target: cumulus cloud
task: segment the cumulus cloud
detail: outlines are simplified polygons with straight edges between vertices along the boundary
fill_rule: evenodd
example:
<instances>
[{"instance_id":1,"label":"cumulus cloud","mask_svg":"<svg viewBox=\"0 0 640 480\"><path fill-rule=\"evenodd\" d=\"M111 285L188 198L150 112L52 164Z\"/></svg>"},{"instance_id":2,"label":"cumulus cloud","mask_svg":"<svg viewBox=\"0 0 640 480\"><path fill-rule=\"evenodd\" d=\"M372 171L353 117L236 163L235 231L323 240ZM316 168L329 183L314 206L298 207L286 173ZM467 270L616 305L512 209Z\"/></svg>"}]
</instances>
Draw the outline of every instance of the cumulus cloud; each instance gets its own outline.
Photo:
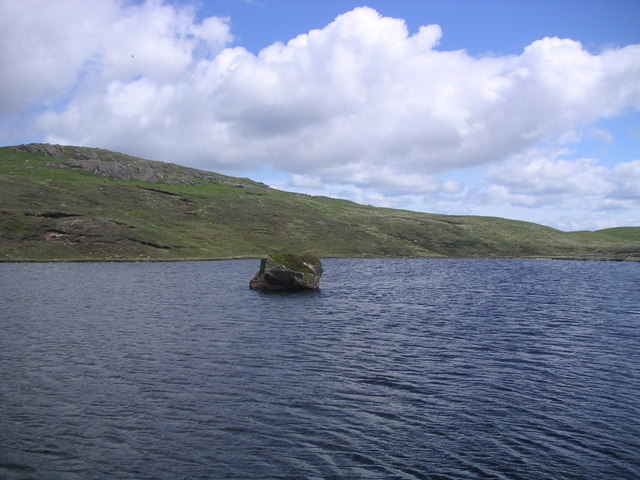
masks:
<instances>
[{"instance_id":1,"label":"cumulus cloud","mask_svg":"<svg viewBox=\"0 0 640 480\"><path fill-rule=\"evenodd\" d=\"M486 185L479 185L470 192L470 201L488 205L507 205L515 207L522 207L589 212L592 217L600 212L626 211L629 224L638 223L638 208L640 204L640 160L619 163L612 167L606 167L598 163L596 159L584 158L570 160L562 158L560 152L545 155L535 154L514 159L501 165L490 168Z\"/></svg>"},{"instance_id":2,"label":"cumulus cloud","mask_svg":"<svg viewBox=\"0 0 640 480\"><path fill-rule=\"evenodd\" d=\"M4 116L20 113L37 103L43 102L44 107L58 110L72 107L77 100L89 98L108 99L111 82L132 82L141 77L162 82L181 82L188 76L196 55L206 58L217 52L232 39L226 19L212 17L198 23L195 18L195 10L186 7L178 8L156 0L151 0L139 5L121 1L85 0L66 0L54 2L46 0L30 0L18 2L2 0L0 4L0 27L3 33L3 41L0 45L0 60L3 90L0 96L0 113Z\"/></svg>"},{"instance_id":3,"label":"cumulus cloud","mask_svg":"<svg viewBox=\"0 0 640 480\"><path fill-rule=\"evenodd\" d=\"M640 160L635 160L628 162L623 162L616 165L612 170L609 176L612 182L615 186L616 196L621 199L630 200L635 200L636 204L640 203Z\"/></svg>"},{"instance_id":4,"label":"cumulus cloud","mask_svg":"<svg viewBox=\"0 0 640 480\"><path fill-rule=\"evenodd\" d=\"M342 186L358 198L367 196L383 203L393 197L425 195L423 205L448 204L464 194L460 183L438 177L448 171L494 165L489 173L492 183L464 192L480 199L536 206L558 195L606 195L616 185L637 202L637 188L626 180L638 177L633 161L610 170L601 168L595 159L532 158L541 144L569 144L599 120L640 108L640 44L591 53L573 39L546 38L533 42L519 55L474 57L463 51L444 51L437 48L443 32L438 25L427 25L412 34L402 19L386 18L366 6L340 15L327 26L269 46L256 54L232 45L231 19L212 17L199 20L193 7L153 0L138 4L114 0L0 1L0 26L4 34L0 50L0 120L5 128L0 141L10 141L20 119L27 115L36 135L46 141L106 147L156 159L167 160L213 170L246 171L267 165L292 174L290 187ZM610 139L610 132L593 128L591 136Z\"/></svg>"}]
</instances>

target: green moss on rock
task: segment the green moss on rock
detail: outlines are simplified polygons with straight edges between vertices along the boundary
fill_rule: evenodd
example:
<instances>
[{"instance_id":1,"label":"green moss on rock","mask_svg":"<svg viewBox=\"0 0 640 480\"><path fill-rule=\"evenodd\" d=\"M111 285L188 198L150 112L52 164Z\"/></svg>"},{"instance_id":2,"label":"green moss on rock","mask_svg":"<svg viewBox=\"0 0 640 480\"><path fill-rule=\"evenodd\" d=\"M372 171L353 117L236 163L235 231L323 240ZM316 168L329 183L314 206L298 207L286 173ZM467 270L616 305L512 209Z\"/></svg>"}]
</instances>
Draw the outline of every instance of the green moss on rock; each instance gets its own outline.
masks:
<instances>
[{"instance_id":1,"label":"green moss on rock","mask_svg":"<svg viewBox=\"0 0 640 480\"><path fill-rule=\"evenodd\" d=\"M271 253L269 256L284 266L291 270L303 273L314 273L313 269L309 266L321 267L321 262L319 258L310 254L300 254L302 255L286 253Z\"/></svg>"},{"instance_id":2,"label":"green moss on rock","mask_svg":"<svg viewBox=\"0 0 640 480\"><path fill-rule=\"evenodd\" d=\"M260 268L253 279L250 282L250 288L255 289L269 291L290 291L313 290L319 288L320 281L323 271L322 265L318 257L308 254L300 255L281 253L272 254L261 260Z\"/></svg>"}]
</instances>

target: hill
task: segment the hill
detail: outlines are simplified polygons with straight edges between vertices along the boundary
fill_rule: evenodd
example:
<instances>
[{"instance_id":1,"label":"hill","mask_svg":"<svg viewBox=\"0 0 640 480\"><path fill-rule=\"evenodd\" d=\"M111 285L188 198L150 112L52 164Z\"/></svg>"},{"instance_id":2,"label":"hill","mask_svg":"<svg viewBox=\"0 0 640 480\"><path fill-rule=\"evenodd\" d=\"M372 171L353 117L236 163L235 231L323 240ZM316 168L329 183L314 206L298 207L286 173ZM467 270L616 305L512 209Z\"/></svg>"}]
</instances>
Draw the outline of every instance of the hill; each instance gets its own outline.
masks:
<instances>
[{"instance_id":1,"label":"hill","mask_svg":"<svg viewBox=\"0 0 640 480\"><path fill-rule=\"evenodd\" d=\"M604 232L564 232L532 223L489 217L441 215L363 206L349 201L279 191L257 182L134 157L101 149L40 144L0 148L0 261L93 260L165 260L257 257L272 251L311 252L321 257L341 256L346 257L538 257L640 260L640 242L636 237Z\"/></svg>"},{"instance_id":2,"label":"hill","mask_svg":"<svg viewBox=\"0 0 640 480\"><path fill-rule=\"evenodd\" d=\"M629 241L640 242L640 227L615 227L617 228L612 228L600 230L597 231L597 233L608 235L618 239Z\"/></svg>"}]
</instances>

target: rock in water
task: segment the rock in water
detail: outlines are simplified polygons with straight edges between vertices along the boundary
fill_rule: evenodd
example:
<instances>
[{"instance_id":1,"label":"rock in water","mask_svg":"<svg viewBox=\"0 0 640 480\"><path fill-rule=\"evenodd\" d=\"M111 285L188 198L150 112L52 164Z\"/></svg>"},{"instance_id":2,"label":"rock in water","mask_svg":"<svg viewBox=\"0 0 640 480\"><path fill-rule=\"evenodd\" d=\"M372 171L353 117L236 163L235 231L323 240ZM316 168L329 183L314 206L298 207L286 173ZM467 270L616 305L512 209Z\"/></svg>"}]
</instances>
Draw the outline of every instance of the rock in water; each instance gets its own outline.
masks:
<instances>
[{"instance_id":1,"label":"rock in water","mask_svg":"<svg viewBox=\"0 0 640 480\"><path fill-rule=\"evenodd\" d=\"M320 281L323 270L321 262L318 258L312 255L276 254L272 254L267 257L262 259L259 270L250 282L250 288L255 289L269 291L292 291L313 290L319 288Z\"/></svg>"}]
</instances>

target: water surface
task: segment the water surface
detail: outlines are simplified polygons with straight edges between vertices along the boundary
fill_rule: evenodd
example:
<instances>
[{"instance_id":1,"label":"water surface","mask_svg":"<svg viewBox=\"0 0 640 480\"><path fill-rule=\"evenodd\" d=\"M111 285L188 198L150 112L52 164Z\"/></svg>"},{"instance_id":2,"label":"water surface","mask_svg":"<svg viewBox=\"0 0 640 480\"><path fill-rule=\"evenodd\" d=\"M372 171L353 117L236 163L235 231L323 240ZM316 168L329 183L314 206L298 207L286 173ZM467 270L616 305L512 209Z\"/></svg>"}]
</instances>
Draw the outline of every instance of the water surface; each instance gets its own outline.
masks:
<instances>
[{"instance_id":1,"label":"water surface","mask_svg":"<svg viewBox=\"0 0 640 480\"><path fill-rule=\"evenodd\" d=\"M326 260L321 292L295 295L270 295L248 290L248 282L258 268L259 261L130 264L86 263L40 264L0 264L0 478L15 479L473 479L640 479L640 264L621 263L499 260Z\"/></svg>"}]
</instances>

